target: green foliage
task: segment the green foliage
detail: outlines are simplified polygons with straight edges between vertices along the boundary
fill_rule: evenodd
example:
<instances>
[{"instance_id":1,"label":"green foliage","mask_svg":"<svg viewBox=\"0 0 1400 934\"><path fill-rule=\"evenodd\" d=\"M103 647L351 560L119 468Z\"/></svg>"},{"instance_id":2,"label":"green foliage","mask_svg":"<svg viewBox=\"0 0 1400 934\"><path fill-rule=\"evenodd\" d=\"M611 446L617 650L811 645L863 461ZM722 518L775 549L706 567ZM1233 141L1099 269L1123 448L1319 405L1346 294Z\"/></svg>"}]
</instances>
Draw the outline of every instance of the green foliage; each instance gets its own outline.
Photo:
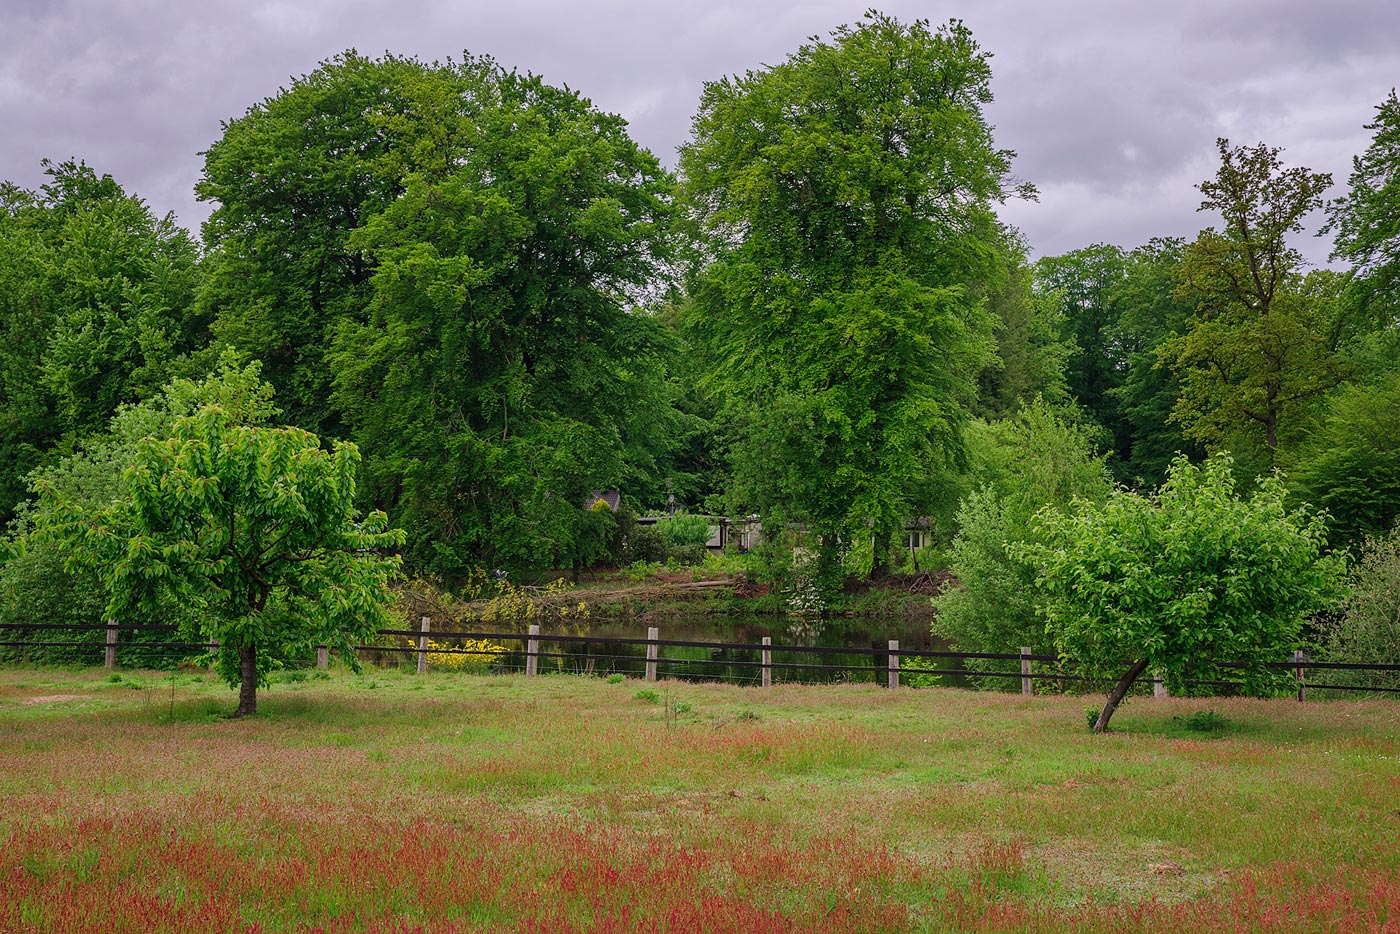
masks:
<instances>
[{"instance_id":1,"label":"green foliage","mask_svg":"<svg viewBox=\"0 0 1400 934\"><path fill-rule=\"evenodd\" d=\"M710 519L704 516L680 513L660 520L656 523L656 527L668 548L673 548L698 545L703 547L709 539L711 526Z\"/></svg>"},{"instance_id":2,"label":"green foliage","mask_svg":"<svg viewBox=\"0 0 1400 934\"><path fill-rule=\"evenodd\" d=\"M1123 362L1121 383L1109 391L1115 399L1132 441L1119 477L1141 488L1154 488L1165 480L1167 470L1177 455L1184 454L1194 461L1206 456L1199 442L1186 437L1171 416L1182 391L1179 380L1158 350L1166 341L1184 335L1195 304L1181 297L1179 270L1186 244L1180 238L1155 238L1126 255L1122 279L1113 290L1114 324L1108 340L1117 347Z\"/></svg>"},{"instance_id":3,"label":"green foliage","mask_svg":"<svg viewBox=\"0 0 1400 934\"><path fill-rule=\"evenodd\" d=\"M1323 647L1323 656L1327 661L1370 664L1400 664L1400 525L1385 535L1367 538L1349 580L1350 588L1339 622L1327 634ZM1340 683L1372 687L1400 688L1400 672L1338 671L1328 673Z\"/></svg>"},{"instance_id":4,"label":"green foliage","mask_svg":"<svg viewBox=\"0 0 1400 934\"><path fill-rule=\"evenodd\" d=\"M1247 693L1268 694L1287 681L1286 675L1260 667L1221 669L1218 662L1260 663L1285 659L1298 643L1305 617L1333 607L1341 595L1344 559L1324 553L1325 524L1320 516L1286 509L1284 484L1275 476L1266 477L1247 499L1237 495L1228 455L1215 455L1198 468L1179 458L1155 499L1119 489L1100 506L1080 502L1068 510L1048 509L1037 515L1033 539L1014 552L1037 567L1048 630L1059 653L1080 662L1090 674L1115 678L1149 669L1161 673L1172 691L1191 679L1243 678ZM1097 724L1101 730L1132 680L1119 681Z\"/></svg>"},{"instance_id":5,"label":"green foliage","mask_svg":"<svg viewBox=\"0 0 1400 934\"><path fill-rule=\"evenodd\" d=\"M1076 497L1096 503L1107 496L1113 486L1102 456L1095 453L1089 430L1070 421L1039 399L1010 419L989 424L975 423L970 442L974 491L964 499L957 516L959 531L948 551L948 568L961 584L946 589L933 601L938 614L932 629L965 652L1008 652L1026 645L1039 654L1050 651L1051 646L1038 612L1041 601L1034 586L1036 567L1017 553L1017 548L1032 539L1032 518L1042 506L1066 506ZM1000 669L1000 664L969 660L970 668ZM1003 678L988 686L1010 688Z\"/></svg>"},{"instance_id":6,"label":"green foliage","mask_svg":"<svg viewBox=\"0 0 1400 934\"><path fill-rule=\"evenodd\" d=\"M1230 724L1230 719L1212 710L1199 710L1185 716L1175 716L1171 719L1190 732L1199 733L1214 733L1223 732Z\"/></svg>"},{"instance_id":7,"label":"green foliage","mask_svg":"<svg viewBox=\"0 0 1400 934\"><path fill-rule=\"evenodd\" d=\"M260 379L258 364L240 365L236 355L226 352L215 373L201 381L174 379L161 393L140 404L123 407L111 418L106 432L88 436L68 454L31 474L29 482L47 487L70 505L94 512L131 494L124 472L135 460L143 438L169 436L176 421L206 405L219 405L239 423L259 424L276 414L269 386ZM69 566L62 543L32 530L52 520L52 499L48 504L32 501L21 502L8 539L0 542L11 553L0 568L0 623L34 625L94 625L103 623L110 594L97 567ZM123 632L122 662L160 668L176 663L178 656L158 648L146 653L128 644L168 642L179 638L160 631ZM14 640L102 643L106 634L98 629L48 632L13 632ZM94 661L96 649L80 646L54 649L18 648L15 654L46 661ZM166 623L179 616L182 608L172 601L146 622Z\"/></svg>"},{"instance_id":8,"label":"green foliage","mask_svg":"<svg viewBox=\"0 0 1400 934\"><path fill-rule=\"evenodd\" d=\"M47 512L41 529L71 547L76 563L98 568L111 596L106 611L113 618L138 621L166 611L172 601L183 609L178 622L193 641L219 640L218 666L226 682L240 687L239 715L256 712L256 689L273 666L309 655L318 643L330 644L353 666L352 640L363 639L388 623L388 581L399 561L380 552L401 542L401 533L387 531L383 513L359 521L354 508L356 449L343 442L327 453L312 434L293 428L271 429L244 425L216 406L176 421L171 438L144 438L124 479L128 495L95 509L66 498L51 484L40 485Z\"/></svg>"},{"instance_id":9,"label":"green foliage","mask_svg":"<svg viewBox=\"0 0 1400 934\"><path fill-rule=\"evenodd\" d=\"M0 183L0 395L0 525L7 523L25 492L25 477L60 439L100 430L119 406L144 399L188 365L184 357L200 348L207 339L204 319L193 310L199 248L171 217L156 218L140 198L126 194L109 175L100 176L84 163L44 161L49 181L36 193Z\"/></svg>"},{"instance_id":10,"label":"green foliage","mask_svg":"<svg viewBox=\"0 0 1400 934\"><path fill-rule=\"evenodd\" d=\"M1008 272L1003 283L988 295L988 309L993 318L997 353L980 374L977 414L989 419L1006 417L1038 397L1057 403L1067 401L1071 395L1066 380L1066 366L1077 349L1074 340L1063 335L1063 312L1059 296L1040 292L1033 287L1035 278L1032 268L1019 261Z\"/></svg>"},{"instance_id":11,"label":"green foliage","mask_svg":"<svg viewBox=\"0 0 1400 934\"><path fill-rule=\"evenodd\" d=\"M1125 458L1131 442L1115 393L1123 379L1122 348L1113 339L1118 310L1113 299L1124 278L1126 257L1117 246L1097 244L1060 256L1042 258L1034 265L1035 291L1044 300L1054 301L1059 305L1057 318L1070 351L1064 377L1072 396L1112 438L1112 450Z\"/></svg>"},{"instance_id":12,"label":"green foliage","mask_svg":"<svg viewBox=\"0 0 1400 934\"><path fill-rule=\"evenodd\" d=\"M991 207L1010 193L1010 152L995 148L982 108L990 99L988 58L957 21L936 30L871 13L860 23L804 45L778 65L706 84L690 142L681 150L682 199L694 222L698 240L685 333L706 369L705 386L714 397L731 446L734 505L760 511L769 527L797 521L812 531L823 582L839 581L841 569L867 574L882 561L906 518L927 513L947 494L946 480L961 457L960 430L976 392L975 379L990 350L990 325L980 286L999 275L1011 252Z\"/></svg>"},{"instance_id":13,"label":"green foliage","mask_svg":"<svg viewBox=\"0 0 1400 934\"><path fill-rule=\"evenodd\" d=\"M1322 204L1322 193L1331 183L1331 176L1300 167L1283 168L1278 149L1265 146L1231 148L1224 138L1217 141L1221 162L1215 177L1202 183L1202 210L1217 209L1227 223L1224 232L1208 228L1187 248L1179 270L1181 295L1198 307L1184 334L1162 343L1159 352L1181 379L1182 390L1173 414L1189 436L1215 448L1229 446L1242 453L1250 443L1259 447L1262 465L1270 466L1281 435L1307 403L1336 384L1340 377L1327 342L1331 309L1308 294L1299 275L1303 258L1286 243L1288 235L1301 231L1302 218Z\"/></svg>"},{"instance_id":14,"label":"green foliage","mask_svg":"<svg viewBox=\"0 0 1400 934\"><path fill-rule=\"evenodd\" d=\"M1392 526L1400 515L1400 370L1372 384L1351 384L1338 388L1326 401L1318 427L1304 443L1292 466L1290 480L1296 498L1327 510L1333 543L1350 545L1368 533L1380 533Z\"/></svg>"},{"instance_id":15,"label":"green foliage","mask_svg":"<svg viewBox=\"0 0 1400 934\"><path fill-rule=\"evenodd\" d=\"M341 316L327 360L334 377L333 404L366 454L367 496L409 532L406 556L411 566L453 576L474 565L583 568L604 555L615 534L613 519L583 509L591 490L620 487L649 474L679 428L664 370L665 333L652 317L629 308L652 285L668 252L669 179L653 156L632 142L620 117L601 113L576 94L476 59L429 78L451 85L469 106L448 121L453 131L438 159L402 176L403 192L348 235L347 248L373 265L364 295L369 317Z\"/></svg>"},{"instance_id":16,"label":"green foliage","mask_svg":"<svg viewBox=\"0 0 1400 934\"><path fill-rule=\"evenodd\" d=\"M1336 233L1332 259L1343 259L1351 264L1344 317L1337 331L1339 339L1356 332L1395 328L1400 304L1400 103L1394 89L1378 107L1375 121L1364 126L1374 134L1366 152L1354 157L1348 192L1328 204L1328 223L1324 230Z\"/></svg>"}]
</instances>

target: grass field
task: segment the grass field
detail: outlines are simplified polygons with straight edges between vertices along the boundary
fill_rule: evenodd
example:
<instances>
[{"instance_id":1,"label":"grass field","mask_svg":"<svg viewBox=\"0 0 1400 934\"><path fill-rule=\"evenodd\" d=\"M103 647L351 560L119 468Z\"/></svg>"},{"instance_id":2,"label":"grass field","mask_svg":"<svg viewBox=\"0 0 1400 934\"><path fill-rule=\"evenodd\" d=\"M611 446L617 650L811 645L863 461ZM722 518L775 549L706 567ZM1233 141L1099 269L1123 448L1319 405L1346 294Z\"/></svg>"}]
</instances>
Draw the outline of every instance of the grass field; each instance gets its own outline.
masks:
<instances>
[{"instance_id":1,"label":"grass field","mask_svg":"<svg viewBox=\"0 0 1400 934\"><path fill-rule=\"evenodd\" d=\"M1095 738L1085 731L1086 699L850 686L747 688L555 676L538 678L366 673L277 683L260 698L261 716L247 722L221 719L236 703L226 687L185 674L5 671L0 674L0 931L595 931L1400 931L1400 705L1383 702L1134 699L1114 717L1115 732Z\"/></svg>"}]
</instances>

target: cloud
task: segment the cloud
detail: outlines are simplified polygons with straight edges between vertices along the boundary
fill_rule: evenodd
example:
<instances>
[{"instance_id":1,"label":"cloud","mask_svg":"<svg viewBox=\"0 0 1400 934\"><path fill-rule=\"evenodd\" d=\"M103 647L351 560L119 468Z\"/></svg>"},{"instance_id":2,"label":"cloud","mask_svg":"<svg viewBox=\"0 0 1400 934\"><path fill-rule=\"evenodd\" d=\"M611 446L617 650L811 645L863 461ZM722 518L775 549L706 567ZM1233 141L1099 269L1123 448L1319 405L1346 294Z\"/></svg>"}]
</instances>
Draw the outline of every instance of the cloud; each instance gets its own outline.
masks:
<instances>
[{"instance_id":1,"label":"cloud","mask_svg":"<svg viewBox=\"0 0 1400 934\"><path fill-rule=\"evenodd\" d=\"M172 209L186 225L197 226L210 209L192 197L203 150L220 135L220 124L350 46L373 56L389 51L432 60L479 52L569 86L630 120L634 136L670 165L686 137L704 82L781 61L807 38L860 18L862 7L850 3L761 0L687 5L627 0L522 0L506 5L427 0L391 3L377 0L210 0L197 4L168 0L8 0L0 14L0 104L7 130L0 138L0 177L32 187L42 182L39 159L76 156L111 174L161 212ZM1103 240L1134 246L1154 235L1191 235L1211 220L1198 214L1195 184L1212 173L1215 137L1283 146L1287 162L1330 172L1344 185L1351 157L1369 142L1364 125L1400 74L1400 9L1390 0L1231 0L1187 0L1169 5L1077 0L1029 4L1016 0L983 0L962 10L948 3L900 0L883 8L900 19L962 17L993 59L995 102L987 109L1001 144L1018 151L1016 174L1040 186L1040 203L1008 205L1007 218L1022 228L1036 254L1058 253ZM1315 260L1326 256L1325 243L1304 245Z\"/></svg>"}]
</instances>

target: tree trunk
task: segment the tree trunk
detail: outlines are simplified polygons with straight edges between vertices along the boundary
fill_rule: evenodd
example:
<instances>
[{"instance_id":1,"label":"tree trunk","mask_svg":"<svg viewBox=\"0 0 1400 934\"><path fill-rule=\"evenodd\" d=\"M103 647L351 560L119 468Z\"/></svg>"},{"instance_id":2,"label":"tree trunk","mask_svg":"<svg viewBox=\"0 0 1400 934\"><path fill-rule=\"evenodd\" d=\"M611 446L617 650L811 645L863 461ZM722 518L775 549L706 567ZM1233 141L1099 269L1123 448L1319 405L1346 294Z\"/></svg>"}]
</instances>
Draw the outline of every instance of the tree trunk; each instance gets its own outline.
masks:
<instances>
[{"instance_id":1,"label":"tree trunk","mask_svg":"<svg viewBox=\"0 0 1400 934\"><path fill-rule=\"evenodd\" d=\"M240 680L239 693L239 705L233 716L239 718L255 714L257 706L256 692L258 679L256 648L252 646L244 646L239 649Z\"/></svg>"},{"instance_id":2,"label":"tree trunk","mask_svg":"<svg viewBox=\"0 0 1400 934\"><path fill-rule=\"evenodd\" d=\"M1139 677L1146 669L1149 663L1147 659L1142 659L1131 666L1118 681L1108 693L1105 704L1093 727L1093 733L1101 733L1105 730L1110 719L1115 710Z\"/></svg>"}]
</instances>

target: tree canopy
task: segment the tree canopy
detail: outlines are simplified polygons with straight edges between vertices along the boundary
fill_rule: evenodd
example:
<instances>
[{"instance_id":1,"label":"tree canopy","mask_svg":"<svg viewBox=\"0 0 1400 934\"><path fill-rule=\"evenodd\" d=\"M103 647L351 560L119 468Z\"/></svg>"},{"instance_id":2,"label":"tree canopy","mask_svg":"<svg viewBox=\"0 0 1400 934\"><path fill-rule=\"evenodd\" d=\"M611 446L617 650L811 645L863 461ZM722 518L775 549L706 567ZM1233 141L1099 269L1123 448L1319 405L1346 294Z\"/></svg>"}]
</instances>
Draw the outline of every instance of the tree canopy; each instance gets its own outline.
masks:
<instances>
[{"instance_id":1,"label":"tree canopy","mask_svg":"<svg viewBox=\"0 0 1400 934\"><path fill-rule=\"evenodd\" d=\"M301 429L242 426L216 406L176 421L171 438L144 438L124 481L129 494L95 510L61 498L51 485L40 489L50 500L41 529L68 544L76 562L98 568L110 595L108 618L141 619L174 603L184 609L178 620L189 638L220 641L216 662L223 677L240 690L236 717L256 713L256 690L271 666L308 655L319 642L337 647L348 664L356 666L352 643L390 624L388 583L399 559L383 552L402 542L402 533L389 530L382 512L360 519L355 508L356 448L345 442L326 452L315 436Z\"/></svg>"},{"instance_id":2,"label":"tree canopy","mask_svg":"<svg viewBox=\"0 0 1400 934\"><path fill-rule=\"evenodd\" d=\"M706 84L690 141L681 151L682 200L695 224L698 256L692 274L688 334L707 363L705 384L718 399L733 453L735 499L776 522L799 521L815 535L828 578L842 552L853 570L869 571L903 520L931 508L943 470L961 460L961 429L976 391L974 380L992 345L983 296L1007 263L1008 250L992 206L1019 189L1010 176L1011 152L996 148L982 109L991 99L989 60L964 25L956 21L937 29L872 13L859 24L810 41L778 65Z\"/></svg>"},{"instance_id":3,"label":"tree canopy","mask_svg":"<svg viewBox=\"0 0 1400 934\"><path fill-rule=\"evenodd\" d=\"M1103 731L1119 703L1143 671L1160 671L1170 690L1192 679L1243 678L1246 691L1268 693L1278 676L1260 663L1284 661L1297 646L1306 617L1335 607L1342 594L1345 560L1325 550L1325 523L1320 515L1285 507L1286 487L1277 476L1264 477L1251 495L1238 494L1229 455L1216 455L1198 466L1179 458L1154 498L1119 489L1100 505L1081 503L1064 510L1048 508L1038 515L1032 540L1014 550L1037 567L1047 627L1059 653L1080 663L1090 673L1114 680L1093 731Z\"/></svg>"}]
</instances>

